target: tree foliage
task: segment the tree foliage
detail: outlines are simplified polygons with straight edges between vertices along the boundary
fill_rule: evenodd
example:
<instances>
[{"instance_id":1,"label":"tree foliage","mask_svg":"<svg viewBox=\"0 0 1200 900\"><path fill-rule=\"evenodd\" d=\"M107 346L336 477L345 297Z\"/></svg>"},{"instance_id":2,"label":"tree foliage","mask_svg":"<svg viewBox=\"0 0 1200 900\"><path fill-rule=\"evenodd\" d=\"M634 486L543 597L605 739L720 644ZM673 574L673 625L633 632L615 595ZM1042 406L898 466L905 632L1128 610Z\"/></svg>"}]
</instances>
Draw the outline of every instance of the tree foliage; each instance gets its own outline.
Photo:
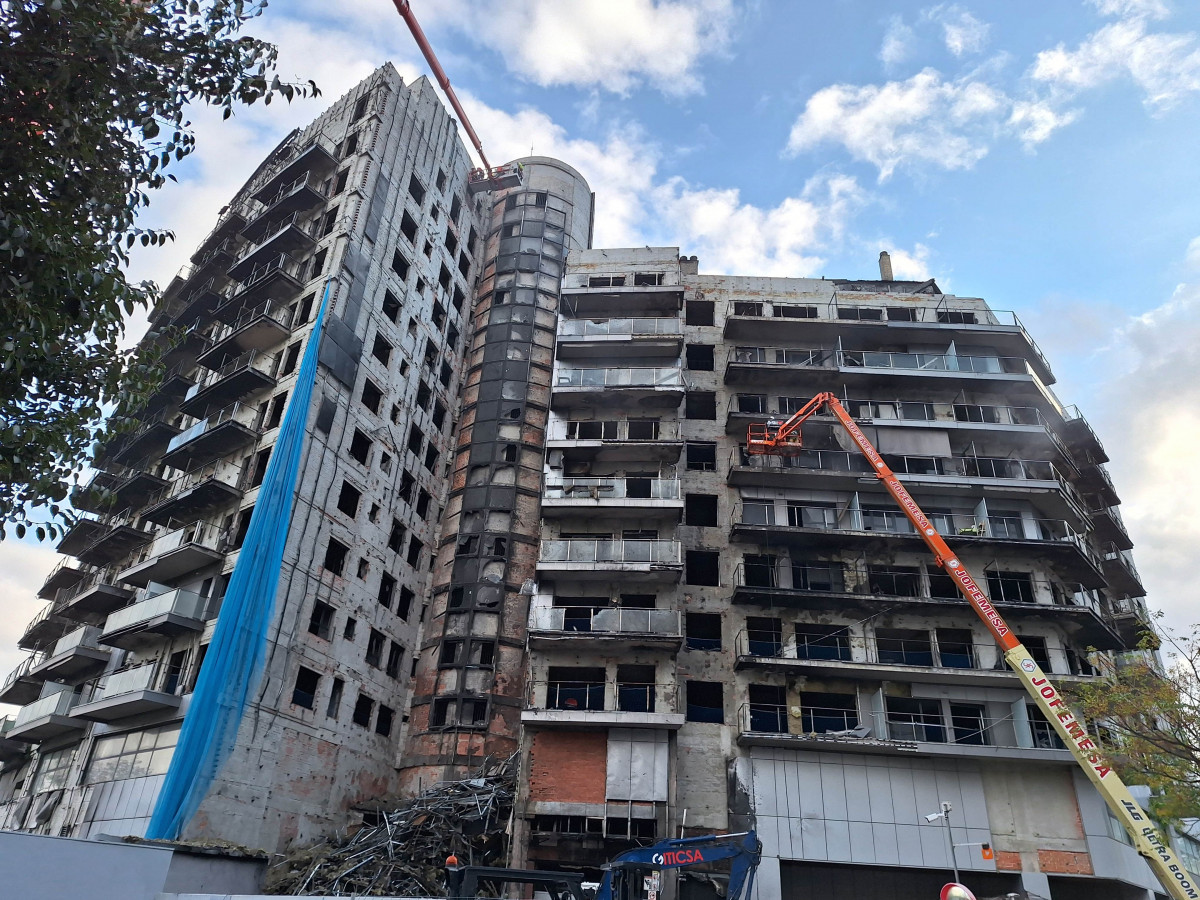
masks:
<instances>
[{"instance_id":1,"label":"tree foliage","mask_svg":"<svg viewBox=\"0 0 1200 900\"><path fill-rule=\"evenodd\" d=\"M1079 687L1073 693L1083 715L1100 725L1105 745L1126 782L1149 785L1154 793L1150 810L1160 819L1171 822L1200 817L1200 626L1196 626L1185 639L1166 634L1161 645L1168 665L1162 666L1153 648L1158 646L1157 635L1143 642L1144 649L1125 658L1108 680Z\"/></svg>"},{"instance_id":2,"label":"tree foliage","mask_svg":"<svg viewBox=\"0 0 1200 900\"><path fill-rule=\"evenodd\" d=\"M32 525L40 537L52 536L71 515L61 504L118 399L131 411L157 385L161 349L123 350L120 342L125 317L157 300L156 285L128 281L122 269L134 244L159 245L172 237L169 232L137 228L136 215L171 176L164 171L196 149L185 115L190 102L221 107L228 118L236 105L318 93L315 85L282 84L274 73L278 53L273 45L239 33L248 20L260 14L266 2L215 0L0 0L0 297L0 538L7 523L21 535Z\"/></svg>"}]
</instances>

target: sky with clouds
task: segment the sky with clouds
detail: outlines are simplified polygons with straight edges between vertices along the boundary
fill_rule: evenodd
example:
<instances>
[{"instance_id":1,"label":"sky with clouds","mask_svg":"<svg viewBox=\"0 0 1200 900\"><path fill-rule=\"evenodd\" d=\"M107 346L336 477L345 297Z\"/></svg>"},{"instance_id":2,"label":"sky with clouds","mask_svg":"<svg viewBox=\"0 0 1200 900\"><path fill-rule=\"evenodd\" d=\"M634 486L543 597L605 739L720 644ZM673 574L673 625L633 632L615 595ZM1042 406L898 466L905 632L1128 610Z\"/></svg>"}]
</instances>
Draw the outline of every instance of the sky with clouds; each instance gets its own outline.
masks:
<instances>
[{"instance_id":1,"label":"sky with clouds","mask_svg":"<svg viewBox=\"0 0 1200 900\"><path fill-rule=\"evenodd\" d=\"M532 153L560 157L582 172L597 193L596 246L676 245L700 259L700 272L870 278L880 249L889 249L898 278L936 277L943 289L1016 311L1054 364L1062 401L1079 404L1104 441L1151 604L1178 628L1200 620L1192 579L1200 533L1200 479L1190 461L1200 442L1200 188L1192 171L1200 135L1200 6L1186 0L981 0L949 3L855 0L412 0L415 9L494 163ZM241 111L228 122L203 107L192 116L200 150L175 170L180 182L157 194L142 222L173 229L177 243L137 254L132 273L165 284L262 156L291 128L305 123L380 64L391 60L407 80L427 71L414 43L389 0L276 0L247 30L280 45L280 76L318 82L323 98ZM41 603L32 596L57 557L51 549L9 541L0 543L0 675L18 663L15 640Z\"/></svg>"}]
</instances>

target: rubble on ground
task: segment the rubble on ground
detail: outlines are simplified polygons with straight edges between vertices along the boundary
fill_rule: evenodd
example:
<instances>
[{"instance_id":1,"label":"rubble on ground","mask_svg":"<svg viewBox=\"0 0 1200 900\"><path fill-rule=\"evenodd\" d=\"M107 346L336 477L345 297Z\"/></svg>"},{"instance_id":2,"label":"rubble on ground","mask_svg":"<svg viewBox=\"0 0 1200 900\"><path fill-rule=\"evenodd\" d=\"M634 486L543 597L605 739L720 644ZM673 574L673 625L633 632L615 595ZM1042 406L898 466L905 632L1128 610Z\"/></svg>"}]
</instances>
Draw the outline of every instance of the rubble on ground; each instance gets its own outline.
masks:
<instances>
[{"instance_id":1,"label":"rubble on ground","mask_svg":"<svg viewBox=\"0 0 1200 900\"><path fill-rule=\"evenodd\" d=\"M308 896L357 896L446 897L445 861L452 854L464 865L504 865L508 847L508 826L512 811L518 761L516 754L503 761L486 760L471 778L439 783L415 796L366 817L367 822L353 831L292 853L269 870L266 889L273 894Z\"/></svg>"}]
</instances>

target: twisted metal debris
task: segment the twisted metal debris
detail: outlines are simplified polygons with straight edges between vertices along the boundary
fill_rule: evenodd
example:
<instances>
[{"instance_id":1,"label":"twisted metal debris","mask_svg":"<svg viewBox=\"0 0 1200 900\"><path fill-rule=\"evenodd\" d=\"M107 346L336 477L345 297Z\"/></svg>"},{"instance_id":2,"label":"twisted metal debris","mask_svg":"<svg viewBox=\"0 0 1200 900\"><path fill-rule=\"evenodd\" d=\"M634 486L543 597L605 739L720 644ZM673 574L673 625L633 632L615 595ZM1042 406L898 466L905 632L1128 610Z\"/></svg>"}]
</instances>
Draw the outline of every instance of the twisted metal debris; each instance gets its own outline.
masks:
<instances>
[{"instance_id":1,"label":"twisted metal debris","mask_svg":"<svg viewBox=\"0 0 1200 900\"><path fill-rule=\"evenodd\" d=\"M310 896L367 896L446 897L445 860L452 853L465 865L503 865L507 852L507 830L515 794L517 755L498 761L486 760L470 779L442 782L391 809L381 809L374 824L366 824L347 836L334 838L297 852L271 868L266 889L275 894Z\"/></svg>"}]
</instances>

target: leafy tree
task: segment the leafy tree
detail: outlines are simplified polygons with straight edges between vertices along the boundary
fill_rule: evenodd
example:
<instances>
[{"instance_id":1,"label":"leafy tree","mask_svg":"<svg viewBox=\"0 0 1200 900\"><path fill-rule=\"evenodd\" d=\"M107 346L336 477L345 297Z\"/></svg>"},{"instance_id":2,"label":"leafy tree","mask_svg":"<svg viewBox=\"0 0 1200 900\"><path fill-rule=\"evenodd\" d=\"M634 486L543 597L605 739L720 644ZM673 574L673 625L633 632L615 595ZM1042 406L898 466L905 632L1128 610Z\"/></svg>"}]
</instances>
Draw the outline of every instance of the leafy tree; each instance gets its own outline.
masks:
<instances>
[{"instance_id":1,"label":"leafy tree","mask_svg":"<svg viewBox=\"0 0 1200 900\"><path fill-rule=\"evenodd\" d=\"M160 379L161 346L124 352L119 345L124 319L136 309L154 304L159 290L151 282L131 283L122 272L133 244L160 245L173 236L168 232L137 228L136 215L169 177L164 170L196 149L184 112L193 101L220 107L227 118L238 104L319 94L315 85L282 84L274 73L278 53L273 45L239 33L248 20L262 13L266 0L0 0L0 283L0 539L7 523L22 537L30 526L40 538L55 536L72 514L61 505L95 441L111 427L104 421L118 400L132 413Z\"/></svg>"},{"instance_id":2,"label":"leafy tree","mask_svg":"<svg viewBox=\"0 0 1200 900\"><path fill-rule=\"evenodd\" d=\"M1148 634L1139 653L1129 654L1108 679L1074 689L1074 698L1085 717L1100 724L1105 745L1122 777L1129 783L1147 784L1153 789L1151 812L1161 820L1176 823L1184 819L1200 817L1200 626L1196 626L1185 639L1166 634L1161 641L1168 665L1162 666L1154 652L1159 645L1158 635Z\"/></svg>"}]
</instances>

